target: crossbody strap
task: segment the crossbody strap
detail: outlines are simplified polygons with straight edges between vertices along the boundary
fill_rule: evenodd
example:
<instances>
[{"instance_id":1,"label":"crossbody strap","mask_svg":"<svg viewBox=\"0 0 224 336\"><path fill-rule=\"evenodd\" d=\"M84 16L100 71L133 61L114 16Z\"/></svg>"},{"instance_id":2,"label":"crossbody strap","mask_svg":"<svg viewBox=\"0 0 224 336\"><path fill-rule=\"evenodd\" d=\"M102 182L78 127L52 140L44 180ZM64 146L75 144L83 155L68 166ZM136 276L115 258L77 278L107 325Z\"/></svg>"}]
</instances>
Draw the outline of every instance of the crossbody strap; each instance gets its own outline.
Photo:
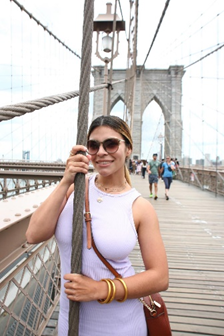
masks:
<instances>
[{"instance_id":1,"label":"crossbody strap","mask_svg":"<svg viewBox=\"0 0 224 336\"><path fill-rule=\"evenodd\" d=\"M87 176L85 186L85 215L84 213L86 223L87 231L87 248L90 249L92 247L99 258L115 277L123 278L122 277L114 268L103 256L99 251L96 246L93 236L91 228L91 215L89 205L89 179Z\"/></svg>"}]
</instances>

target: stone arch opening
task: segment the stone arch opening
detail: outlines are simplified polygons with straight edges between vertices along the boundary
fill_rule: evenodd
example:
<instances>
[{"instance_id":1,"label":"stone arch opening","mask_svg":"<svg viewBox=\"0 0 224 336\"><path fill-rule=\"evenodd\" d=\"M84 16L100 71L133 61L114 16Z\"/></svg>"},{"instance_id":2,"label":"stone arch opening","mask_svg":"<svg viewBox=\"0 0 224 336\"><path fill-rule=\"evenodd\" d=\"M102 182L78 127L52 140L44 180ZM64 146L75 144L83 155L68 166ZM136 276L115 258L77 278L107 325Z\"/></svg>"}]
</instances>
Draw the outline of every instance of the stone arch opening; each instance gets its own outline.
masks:
<instances>
[{"instance_id":1,"label":"stone arch opening","mask_svg":"<svg viewBox=\"0 0 224 336\"><path fill-rule=\"evenodd\" d=\"M164 155L164 117L163 112L161 106L156 99L151 99L149 103L143 112L142 119L142 129L141 146L142 150L141 157L147 160L147 161L151 160L153 152L158 154L158 159L162 159Z\"/></svg>"},{"instance_id":2,"label":"stone arch opening","mask_svg":"<svg viewBox=\"0 0 224 336\"><path fill-rule=\"evenodd\" d=\"M118 97L118 99L111 104L111 110L110 115L114 115L120 117L122 120L124 115L124 111L125 105L123 99L122 99Z\"/></svg>"},{"instance_id":3,"label":"stone arch opening","mask_svg":"<svg viewBox=\"0 0 224 336\"><path fill-rule=\"evenodd\" d=\"M182 86L182 78L184 74L184 66L171 66L167 69L144 69L142 76L139 65L136 71L135 96L133 119L133 131L132 135L133 139L133 154L139 158L141 157L142 149L141 141L142 135L142 121L143 113L150 101L155 100L162 110L164 117L165 131L164 138L165 136L164 152L174 157L180 158L182 154L182 127L181 108ZM123 81L113 86L111 93L111 108L113 108L120 99L125 101L125 83ZM102 114L103 96L103 90L94 91L93 119ZM100 66L97 66L92 73L94 77L94 86L101 85L104 81L104 67ZM119 81L126 78L126 69L113 69L113 81Z\"/></svg>"}]
</instances>

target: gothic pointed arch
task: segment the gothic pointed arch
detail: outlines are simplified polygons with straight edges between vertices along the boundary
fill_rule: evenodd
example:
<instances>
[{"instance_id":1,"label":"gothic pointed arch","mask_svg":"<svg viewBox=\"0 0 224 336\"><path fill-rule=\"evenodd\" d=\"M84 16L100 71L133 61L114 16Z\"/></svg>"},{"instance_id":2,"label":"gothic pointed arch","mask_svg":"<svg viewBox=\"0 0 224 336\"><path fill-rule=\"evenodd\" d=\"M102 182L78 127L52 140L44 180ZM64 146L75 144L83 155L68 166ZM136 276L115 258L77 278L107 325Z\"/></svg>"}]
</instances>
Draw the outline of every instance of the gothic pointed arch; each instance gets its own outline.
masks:
<instances>
[{"instance_id":1,"label":"gothic pointed arch","mask_svg":"<svg viewBox=\"0 0 224 336\"><path fill-rule=\"evenodd\" d=\"M160 106L164 115L165 131L164 137L165 141L165 153L180 158L182 154L182 125L181 108L182 86L182 78L184 74L184 66L171 66L167 69L144 69L143 74L140 72L141 67L137 67L136 74L135 93L135 97L133 117L133 122L134 126L132 135L133 139L133 154L141 158L142 116L147 105L154 99ZM125 88L125 83L123 82L114 85L113 89L111 92L111 110L120 99L124 102ZM99 90L94 92L93 119L102 114L103 108L103 90ZM93 67L95 68L92 73L94 77L94 86L102 84L104 81L104 66ZM126 77L126 69L120 69L116 70L113 70L113 81L118 81Z\"/></svg>"}]
</instances>

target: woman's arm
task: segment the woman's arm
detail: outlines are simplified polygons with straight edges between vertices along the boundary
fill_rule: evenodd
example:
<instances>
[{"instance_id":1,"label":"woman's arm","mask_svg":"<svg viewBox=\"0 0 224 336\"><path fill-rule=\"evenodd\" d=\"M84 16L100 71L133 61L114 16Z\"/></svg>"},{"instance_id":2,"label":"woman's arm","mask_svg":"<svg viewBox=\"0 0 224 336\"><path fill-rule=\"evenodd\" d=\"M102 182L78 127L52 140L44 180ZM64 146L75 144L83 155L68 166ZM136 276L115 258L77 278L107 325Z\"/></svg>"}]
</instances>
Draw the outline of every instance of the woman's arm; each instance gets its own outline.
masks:
<instances>
[{"instance_id":1,"label":"woman's arm","mask_svg":"<svg viewBox=\"0 0 224 336\"><path fill-rule=\"evenodd\" d=\"M67 161L64 175L61 181L54 191L50 195L40 206L32 215L30 221L26 234L26 238L29 243L35 244L46 240L52 237L55 231L56 226L58 218L66 203L69 196L74 189L73 183L76 173L80 172L85 174L88 172L90 156L85 156L81 154L74 155L80 151L86 151L86 147L79 145L78 146L74 146L72 150L73 156L70 156Z\"/></svg>"},{"instance_id":2,"label":"woman's arm","mask_svg":"<svg viewBox=\"0 0 224 336\"><path fill-rule=\"evenodd\" d=\"M148 164L146 169L148 174L151 174L151 169L150 164Z\"/></svg>"},{"instance_id":3,"label":"woman's arm","mask_svg":"<svg viewBox=\"0 0 224 336\"><path fill-rule=\"evenodd\" d=\"M141 250L142 256L146 271L124 279L127 285L129 294L128 298L137 298L168 289L169 276L167 258L159 227L158 219L155 210L149 202L140 196L134 203L133 208L133 212L134 220L137 226L139 243Z\"/></svg>"}]
</instances>

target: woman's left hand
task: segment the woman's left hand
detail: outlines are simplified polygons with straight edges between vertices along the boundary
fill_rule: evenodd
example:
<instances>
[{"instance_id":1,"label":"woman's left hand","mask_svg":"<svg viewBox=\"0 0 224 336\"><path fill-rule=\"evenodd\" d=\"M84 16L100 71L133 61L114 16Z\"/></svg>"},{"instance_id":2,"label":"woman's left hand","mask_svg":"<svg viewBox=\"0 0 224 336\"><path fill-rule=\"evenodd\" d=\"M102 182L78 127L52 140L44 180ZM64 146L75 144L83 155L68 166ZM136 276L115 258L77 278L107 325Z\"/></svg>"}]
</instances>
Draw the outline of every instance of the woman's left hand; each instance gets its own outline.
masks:
<instances>
[{"instance_id":1,"label":"woman's left hand","mask_svg":"<svg viewBox=\"0 0 224 336\"><path fill-rule=\"evenodd\" d=\"M79 274L64 274L64 279L69 281L64 284L65 290L66 295L67 293L67 298L74 301L90 301L95 300L98 298L96 296L98 292L98 286L99 282L92 279L86 276Z\"/></svg>"}]
</instances>

